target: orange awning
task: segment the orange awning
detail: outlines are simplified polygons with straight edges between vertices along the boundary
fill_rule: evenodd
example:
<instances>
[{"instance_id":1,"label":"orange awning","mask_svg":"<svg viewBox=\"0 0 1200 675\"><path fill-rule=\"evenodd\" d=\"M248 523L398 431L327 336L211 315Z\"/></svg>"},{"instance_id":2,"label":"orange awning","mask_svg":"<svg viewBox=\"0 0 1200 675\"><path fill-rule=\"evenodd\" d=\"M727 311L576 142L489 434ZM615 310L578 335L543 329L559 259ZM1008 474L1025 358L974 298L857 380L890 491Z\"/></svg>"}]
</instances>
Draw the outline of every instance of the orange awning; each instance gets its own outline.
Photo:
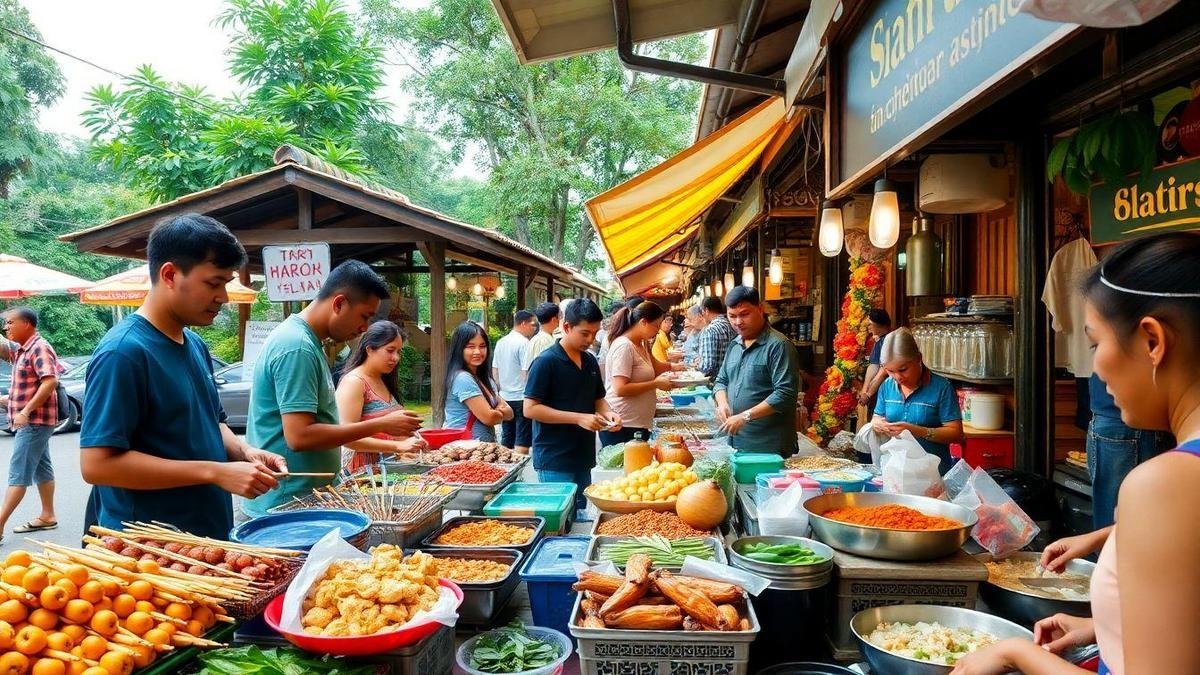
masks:
<instances>
[{"instance_id":1,"label":"orange awning","mask_svg":"<svg viewBox=\"0 0 1200 675\"><path fill-rule=\"evenodd\" d=\"M620 276L668 253L692 236L699 226L701 215L755 163L783 123L786 107L782 99L773 97L658 166L586 202L587 215L597 232L616 274Z\"/></svg>"},{"instance_id":2,"label":"orange awning","mask_svg":"<svg viewBox=\"0 0 1200 675\"><path fill-rule=\"evenodd\" d=\"M111 306L126 306L137 307L141 306L150 289L151 284L147 265L142 265L133 269L110 276L100 281L80 294L80 301L84 304ZM229 296L229 302L237 304L249 304L254 302L257 296L257 291L242 284L235 278L225 285Z\"/></svg>"}]
</instances>

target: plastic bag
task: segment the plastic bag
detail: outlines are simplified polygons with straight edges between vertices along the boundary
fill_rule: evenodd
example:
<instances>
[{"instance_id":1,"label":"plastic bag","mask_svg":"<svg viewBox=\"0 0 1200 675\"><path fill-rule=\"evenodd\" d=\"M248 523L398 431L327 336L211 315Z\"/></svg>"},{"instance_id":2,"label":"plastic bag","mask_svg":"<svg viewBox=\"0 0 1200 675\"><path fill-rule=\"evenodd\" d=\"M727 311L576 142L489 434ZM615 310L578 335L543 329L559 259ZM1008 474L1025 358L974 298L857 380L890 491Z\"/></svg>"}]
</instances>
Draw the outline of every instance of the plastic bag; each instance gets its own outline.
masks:
<instances>
[{"instance_id":1,"label":"plastic bag","mask_svg":"<svg viewBox=\"0 0 1200 675\"><path fill-rule=\"evenodd\" d=\"M827 445L827 454L853 460L857 460L857 455L854 446L855 435L851 432L847 431L841 431L830 440Z\"/></svg>"},{"instance_id":2,"label":"plastic bag","mask_svg":"<svg viewBox=\"0 0 1200 675\"><path fill-rule=\"evenodd\" d=\"M881 448L883 441L880 434L874 431L870 424L865 424L856 432L854 446L856 451L863 454L869 454L872 458L872 463L877 466L879 465L882 453Z\"/></svg>"},{"instance_id":3,"label":"plastic bag","mask_svg":"<svg viewBox=\"0 0 1200 675\"><path fill-rule=\"evenodd\" d=\"M610 470L623 468L624 450L624 443L619 443L603 447L597 454L597 468L606 469Z\"/></svg>"},{"instance_id":4,"label":"plastic bag","mask_svg":"<svg viewBox=\"0 0 1200 675\"><path fill-rule=\"evenodd\" d=\"M952 486L955 494L950 501L975 511L978 521L972 532L973 539L996 559L1000 559L1027 546L1041 531L1032 520L983 468L972 469L962 460L947 474L948 492Z\"/></svg>"},{"instance_id":5,"label":"plastic bag","mask_svg":"<svg viewBox=\"0 0 1200 675\"><path fill-rule=\"evenodd\" d=\"M823 455L826 454L821 448L803 433L797 434L797 452L792 456L799 457Z\"/></svg>"},{"instance_id":6,"label":"plastic bag","mask_svg":"<svg viewBox=\"0 0 1200 675\"><path fill-rule=\"evenodd\" d=\"M289 586L285 594L281 616L281 626L293 632L302 633L304 628L301 623L302 605L312 586L323 578L330 564L339 560L370 560L370 555L355 548L343 540L339 530L335 529L328 533L311 548L305 562ZM459 601L451 590L443 586L439 590L439 600L428 610L418 611L405 625L389 630L398 630L419 622L432 621L454 627L458 619L457 606Z\"/></svg>"},{"instance_id":7,"label":"plastic bag","mask_svg":"<svg viewBox=\"0 0 1200 675\"><path fill-rule=\"evenodd\" d=\"M808 531L808 514L802 506L803 496L803 488L799 482L790 484L783 492L768 499L758 507L759 532L763 535L783 535L806 536Z\"/></svg>"},{"instance_id":8,"label":"plastic bag","mask_svg":"<svg viewBox=\"0 0 1200 675\"><path fill-rule=\"evenodd\" d=\"M881 464L884 492L925 496L937 498L942 496L944 492L943 480L938 471L940 461L938 457L926 452L908 430L881 445Z\"/></svg>"},{"instance_id":9,"label":"plastic bag","mask_svg":"<svg viewBox=\"0 0 1200 675\"><path fill-rule=\"evenodd\" d=\"M1177 4L1179 0L1024 0L1019 10L1045 20L1066 23L1072 23L1095 28L1116 28L1136 26L1146 23Z\"/></svg>"}]
</instances>

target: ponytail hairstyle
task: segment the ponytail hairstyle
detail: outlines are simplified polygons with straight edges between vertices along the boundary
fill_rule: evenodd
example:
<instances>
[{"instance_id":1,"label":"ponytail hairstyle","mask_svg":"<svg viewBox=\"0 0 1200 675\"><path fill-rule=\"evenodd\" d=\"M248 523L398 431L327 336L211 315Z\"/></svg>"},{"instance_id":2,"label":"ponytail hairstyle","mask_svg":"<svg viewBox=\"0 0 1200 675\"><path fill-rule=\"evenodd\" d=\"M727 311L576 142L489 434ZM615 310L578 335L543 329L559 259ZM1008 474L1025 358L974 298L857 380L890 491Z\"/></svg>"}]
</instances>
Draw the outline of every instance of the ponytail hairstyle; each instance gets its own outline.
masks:
<instances>
[{"instance_id":1,"label":"ponytail hairstyle","mask_svg":"<svg viewBox=\"0 0 1200 675\"><path fill-rule=\"evenodd\" d=\"M627 304L624 308L620 309L614 317L613 327L608 336L610 344L630 330L640 321L654 322L662 318L666 313L662 307L652 301L641 301L632 307Z\"/></svg>"},{"instance_id":2,"label":"ponytail hairstyle","mask_svg":"<svg viewBox=\"0 0 1200 675\"><path fill-rule=\"evenodd\" d=\"M1200 276L1195 271L1200 268L1200 234L1185 232L1173 232L1139 238L1116 245L1084 278L1081 285L1082 292L1096 310L1114 329L1119 339L1124 343L1134 334L1142 318L1152 317L1179 333L1181 346L1200 342Z\"/></svg>"}]
</instances>

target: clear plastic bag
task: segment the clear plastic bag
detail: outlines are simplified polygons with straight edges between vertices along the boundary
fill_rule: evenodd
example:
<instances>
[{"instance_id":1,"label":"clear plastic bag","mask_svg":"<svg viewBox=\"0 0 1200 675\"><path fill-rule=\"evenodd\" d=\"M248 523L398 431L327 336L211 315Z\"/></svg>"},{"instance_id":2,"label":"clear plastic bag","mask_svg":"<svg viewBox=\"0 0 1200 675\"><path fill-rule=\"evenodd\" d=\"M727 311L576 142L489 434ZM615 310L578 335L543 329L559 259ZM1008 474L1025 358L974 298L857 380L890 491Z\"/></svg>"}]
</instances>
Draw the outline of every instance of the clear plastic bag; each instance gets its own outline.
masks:
<instances>
[{"instance_id":1,"label":"clear plastic bag","mask_svg":"<svg viewBox=\"0 0 1200 675\"><path fill-rule=\"evenodd\" d=\"M820 447L804 434L797 434L797 451L794 456L799 457L824 455L825 453Z\"/></svg>"},{"instance_id":2,"label":"clear plastic bag","mask_svg":"<svg viewBox=\"0 0 1200 675\"><path fill-rule=\"evenodd\" d=\"M1027 546L1041 532L1038 527L983 468L973 469L961 459L946 475L946 488L952 502L970 509L976 513L978 522L972 532L972 538L995 558L1002 558Z\"/></svg>"},{"instance_id":3,"label":"clear plastic bag","mask_svg":"<svg viewBox=\"0 0 1200 675\"><path fill-rule=\"evenodd\" d=\"M1024 0L1019 11L1050 21L1069 23L1098 28L1121 28L1141 25L1151 20L1177 4L1179 0Z\"/></svg>"},{"instance_id":4,"label":"clear plastic bag","mask_svg":"<svg viewBox=\"0 0 1200 675\"><path fill-rule=\"evenodd\" d=\"M870 424L864 424L855 435L855 439L854 446L856 451L863 454L869 454L872 458L872 462L875 466L879 466L882 453L881 449L883 442L881 435L874 431Z\"/></svg>"},{"instance_id":5,"label":"clear plastic bag","mask_svg":"<svg viewBox=\"0 0 1200 675\"><path fill-rule=\"evenodd\" d=\"M881 469L884 492L924 496L938 498L944 494L943 480L938 471L940 461L938 457L926 452L907 429L897 437L888 441L881 446Z\"/></svg>"},{"instance_id":6,"label":"clear plastic bag","mask_svg":"<svg viewBox=\"0 0 1200 675\"><path fill-rule=\"evenodd\" d=\"M803 489L800 483L794 482L779 494L769 498L759 506L758 516L759 530L762 535L782 535L807 536L809 526L808 514L803 507Z\"/></svg>"}]
</instances>

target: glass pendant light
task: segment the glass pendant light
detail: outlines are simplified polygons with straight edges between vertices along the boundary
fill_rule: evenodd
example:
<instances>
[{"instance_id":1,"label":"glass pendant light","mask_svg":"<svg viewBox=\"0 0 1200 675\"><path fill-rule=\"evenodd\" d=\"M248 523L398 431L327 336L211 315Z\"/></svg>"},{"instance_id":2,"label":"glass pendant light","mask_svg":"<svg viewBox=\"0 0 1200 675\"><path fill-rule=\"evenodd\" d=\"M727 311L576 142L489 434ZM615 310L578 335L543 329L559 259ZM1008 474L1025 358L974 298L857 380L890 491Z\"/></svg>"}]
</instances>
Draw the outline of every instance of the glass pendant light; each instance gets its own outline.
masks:
<instances>
[{"instance_id":1,"label":"glass pendant light","mask_svg":"<svg viewBox=\"0 0 1200 675\"><path fill-rule=\"evenodd\" d=\"M780 249L776 248L771 250L771 257L769 267L769 276L770 282L774 285L780 285L783 279L782 260Z\"/></svg>"},{"instance_id":2,"label":"glass pendant light","mask_svg":"<svg viewBox=\"0 0 1200 675\"><path fill-rule=\"evenodd\" d=\"M715 279L713 282L713 295L717 297L723 296L724 292L721 279Z\"/></svg>"},{"instance_id":3,"label":"glass pendant light","mask_svg":"<svg viewBox=\"0 0 1200 675\"><path fill-rule=\"evenodd\" d=\"M477 281L472 288L472 294L476 296L483 296L483 289L482 285Z\"/></svg>"},{"instance_id":4,"label":"glass pendant light","mask_svg":"<svg viewBox=\"0 0 1200 675\"><path fill-rule=\"evenodd\" d=\"M889 249L897 243L900 229L898 199L897 189L894 183L885 178L876 181L869 223L869 237L873 246L882 249Z\"/></svg>"},{"instance_id":5,"label":"glass pendant light","mask_svg":"<svg viewBox=\"0 0 1200 675\"><path fill-rule=\"evenodd\" d=\"M735 281L734 276L732 268L725 273L724 278L724 287L726 291L731 290L735 285Z\"/></svg>"},{"instance_id":6,"label":"glass pendant light","mask_svg":"<svg viewBox=\"0 0 1200 675\"><path fill-rule=\"evenodd\" d=\"M842 250L844 233L842 215L842 211L830 201L824 201L822 208L818 238L818 248L825 257L836 257Z\"/></svg>"},{"instance_id":7,"label":"glass pendant light","mask_svg":"<svg viewBox=\"0 0 1200 675\"><path fill-rule=\"evenodd\" d=\"M451 275L448 279L446 283L446 288L451 291L456 290L458 285L457 280L455 276Z\"/></svg>"},{"instance_id":8,"label":"glass pendant light","mask_svg":"<svg viewBox=\"0 0 1200 675\"><path fill-rule=\"evenodd\" d=\"M747 257L742 268L742 285L749 288L753 288L755 283L755 272L749 257Z\"/></svg>"},{"instance_id":9,"label":"glass pendant light","mask_svg":"<svg viewBox=\"0 0 1200 675\"><path fill-rule=\"evenodd\" d=\"M505 288L502 284L495 289L494 294L495 299L503 299L505 296Z\"/></svg>"}]
</instances>

